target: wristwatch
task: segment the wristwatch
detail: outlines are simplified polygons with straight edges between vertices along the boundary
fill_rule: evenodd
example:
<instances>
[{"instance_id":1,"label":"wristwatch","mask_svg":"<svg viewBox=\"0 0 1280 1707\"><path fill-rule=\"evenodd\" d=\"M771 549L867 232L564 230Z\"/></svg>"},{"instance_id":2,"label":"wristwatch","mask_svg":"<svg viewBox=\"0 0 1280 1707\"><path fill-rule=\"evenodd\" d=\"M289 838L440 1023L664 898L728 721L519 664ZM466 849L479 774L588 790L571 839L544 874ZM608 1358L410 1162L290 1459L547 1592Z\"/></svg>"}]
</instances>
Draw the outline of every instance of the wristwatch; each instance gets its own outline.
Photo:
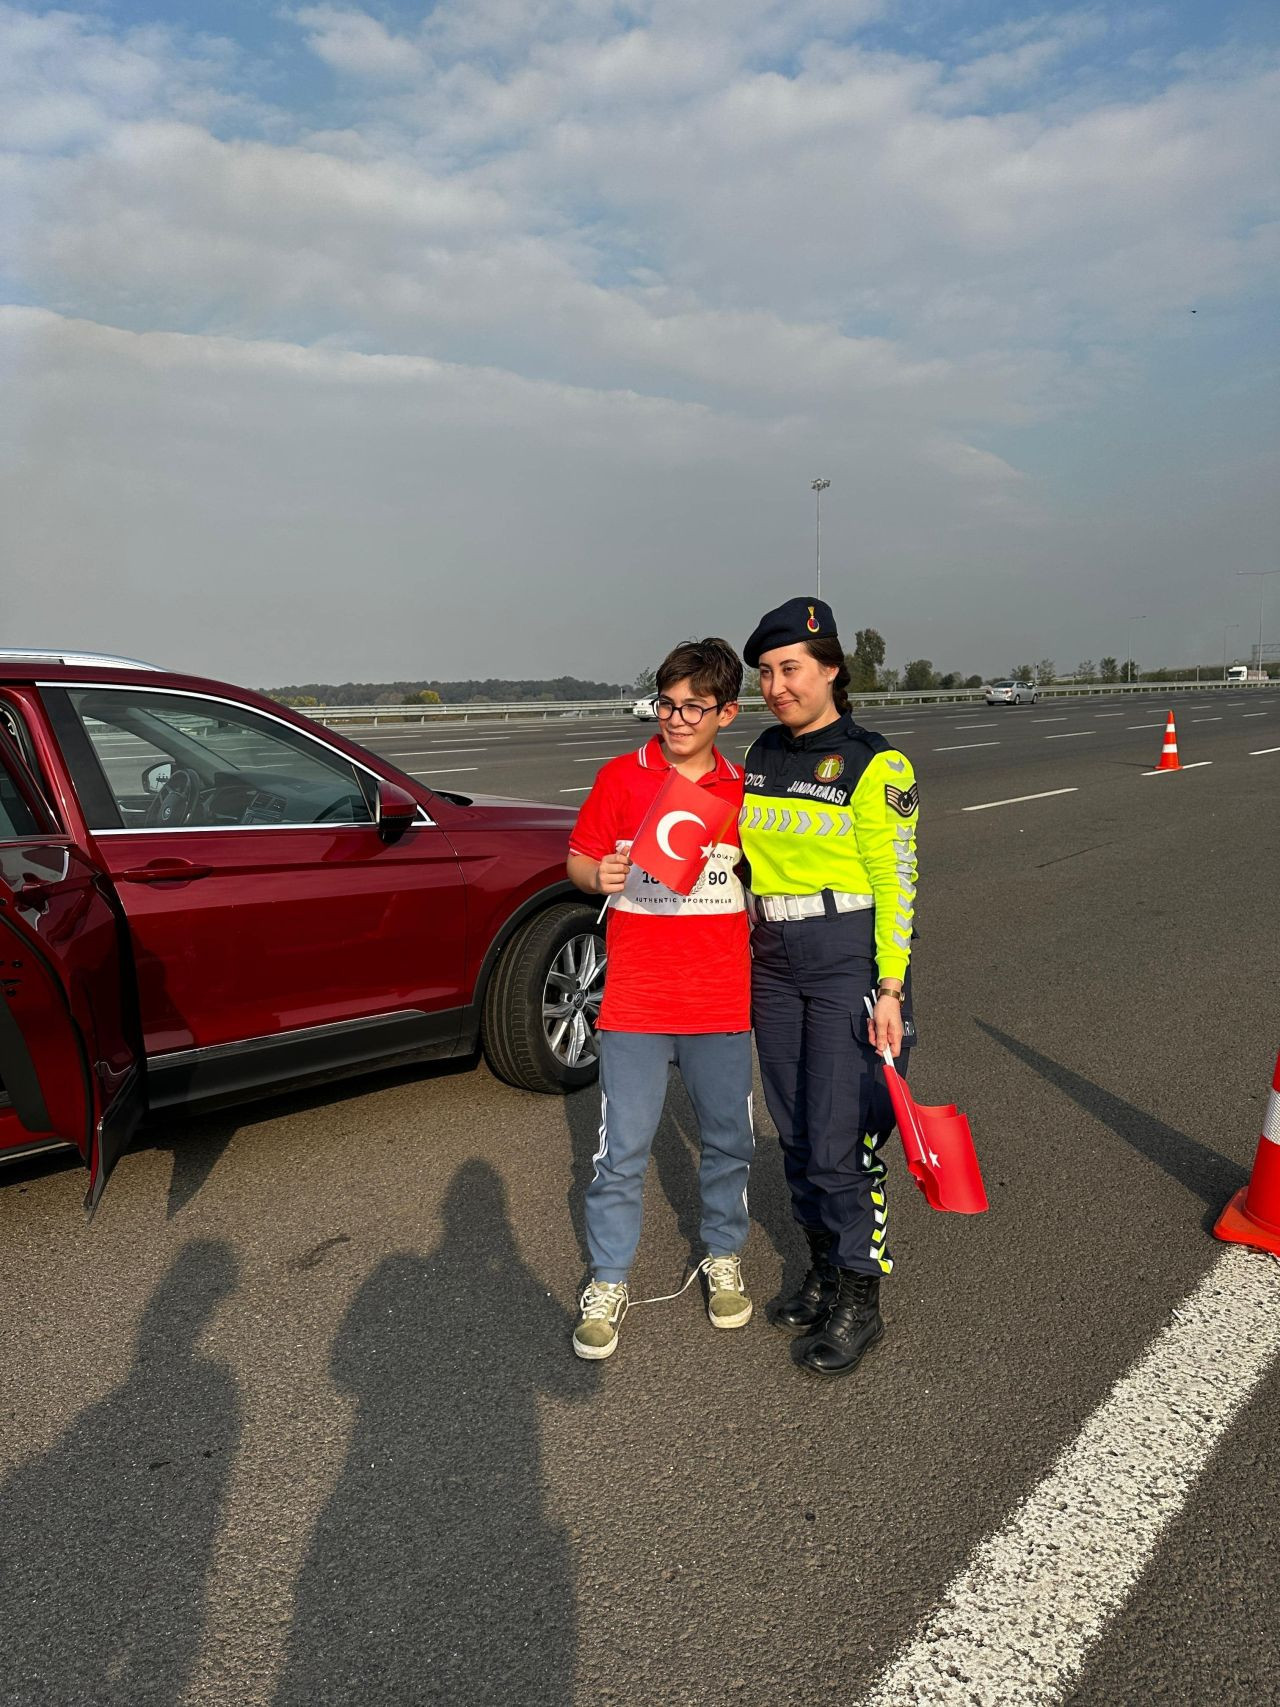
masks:
<instances>
[{"instance_id":1,"label":"wristwatch","mask_svg":"<svg viewBox=\"0 0 1280 1707\"><path fill-rule=\"evenodd\" d=\"M883 997L891 997L897 1000L901 1005L904 1001L904 992L900 989L894 989L881 985L877 987L877 1000Z\"/></svg>"}]
</instances>

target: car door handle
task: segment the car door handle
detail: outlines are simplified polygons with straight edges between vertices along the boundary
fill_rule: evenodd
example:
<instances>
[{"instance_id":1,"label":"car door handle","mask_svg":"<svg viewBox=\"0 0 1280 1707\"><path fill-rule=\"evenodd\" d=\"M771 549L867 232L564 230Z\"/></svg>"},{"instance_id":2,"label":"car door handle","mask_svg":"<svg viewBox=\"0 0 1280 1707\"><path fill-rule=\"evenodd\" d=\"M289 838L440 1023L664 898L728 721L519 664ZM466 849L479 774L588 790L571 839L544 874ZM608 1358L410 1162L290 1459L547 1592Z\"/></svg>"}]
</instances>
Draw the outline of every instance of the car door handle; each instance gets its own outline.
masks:
<instances>
[{"instance_id":1,"label":"car door handle","mask_svg":"<svg viewBox=\"0 0 1280 1707\"><path fill-rule=\"evenodd\" d=\"M118 881L141 883L178 882L193 880L211 875L212 867L174 858L156 861L144 866L130 868L115 874Z\"/></svg>"}]
</instances>

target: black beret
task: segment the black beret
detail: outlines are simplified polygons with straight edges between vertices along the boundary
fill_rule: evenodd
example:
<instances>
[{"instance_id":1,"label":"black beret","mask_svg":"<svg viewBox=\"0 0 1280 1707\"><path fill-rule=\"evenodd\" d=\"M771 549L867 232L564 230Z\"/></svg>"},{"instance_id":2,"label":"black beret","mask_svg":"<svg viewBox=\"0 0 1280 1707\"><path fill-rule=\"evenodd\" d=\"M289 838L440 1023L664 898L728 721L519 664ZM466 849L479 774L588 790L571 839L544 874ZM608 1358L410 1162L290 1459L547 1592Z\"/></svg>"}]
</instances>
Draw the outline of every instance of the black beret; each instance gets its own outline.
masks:
<instances>
[{"instance_id":1,"label":"black beret","mask_svg":"<svg viewBox=\"0 0 1280 1707\"><path fill-rule=\"evenodd\" d=\"M764 615L742 649L745 662L751 667L758 667L762 653L809 639L837 637L835 618L829 605L819 599L802 596L790 599Z\"/></svg>"}]
</instances>

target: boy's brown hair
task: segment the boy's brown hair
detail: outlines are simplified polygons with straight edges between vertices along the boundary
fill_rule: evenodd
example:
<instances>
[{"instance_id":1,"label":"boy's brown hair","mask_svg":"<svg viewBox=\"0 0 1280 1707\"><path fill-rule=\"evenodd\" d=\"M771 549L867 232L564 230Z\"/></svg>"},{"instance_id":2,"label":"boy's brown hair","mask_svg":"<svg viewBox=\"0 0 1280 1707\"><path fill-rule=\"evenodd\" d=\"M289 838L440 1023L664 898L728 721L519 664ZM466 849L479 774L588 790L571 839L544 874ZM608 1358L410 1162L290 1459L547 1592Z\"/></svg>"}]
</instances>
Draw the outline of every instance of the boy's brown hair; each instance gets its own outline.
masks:
<instances>
[{"instance_id":1,"label":"boy's brown hair","mask_svg":"<svg viewBox=\"0 0 1280 1707\"><path fill-rule=\"evenodd\" d=\"M656 683L658 690L664 692L687 677L695 694L712 694L719 708L737 701L741 690L743 667L738 654L728 642L718 636L683 642L669 653L657 670Z\"/></svg>"}]
</instances>

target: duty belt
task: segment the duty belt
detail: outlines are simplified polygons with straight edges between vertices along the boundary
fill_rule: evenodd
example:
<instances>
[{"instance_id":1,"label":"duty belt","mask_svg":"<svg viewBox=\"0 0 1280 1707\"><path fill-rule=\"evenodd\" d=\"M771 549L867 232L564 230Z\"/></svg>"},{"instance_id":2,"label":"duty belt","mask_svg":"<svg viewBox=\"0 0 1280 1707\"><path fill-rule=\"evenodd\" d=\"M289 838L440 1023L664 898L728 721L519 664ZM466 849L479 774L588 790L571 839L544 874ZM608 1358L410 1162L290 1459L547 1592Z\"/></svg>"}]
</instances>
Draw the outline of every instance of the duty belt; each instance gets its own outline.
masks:
<instances>
[{"instance_id":1,"label":"duty belt","mask_svg":"<svg viewBox=\"0 0 1280 1707\"><path fill-rule=\"evenodd\" d=\"M822 916L826 913L825 896L829 894L837 912L846 913L871 909L874 905L874 895L848 892L826 891L815 894L756 896L756 904L761 916L770 922L796 921L806 918Z\"/></svg>"}]
</instances>

